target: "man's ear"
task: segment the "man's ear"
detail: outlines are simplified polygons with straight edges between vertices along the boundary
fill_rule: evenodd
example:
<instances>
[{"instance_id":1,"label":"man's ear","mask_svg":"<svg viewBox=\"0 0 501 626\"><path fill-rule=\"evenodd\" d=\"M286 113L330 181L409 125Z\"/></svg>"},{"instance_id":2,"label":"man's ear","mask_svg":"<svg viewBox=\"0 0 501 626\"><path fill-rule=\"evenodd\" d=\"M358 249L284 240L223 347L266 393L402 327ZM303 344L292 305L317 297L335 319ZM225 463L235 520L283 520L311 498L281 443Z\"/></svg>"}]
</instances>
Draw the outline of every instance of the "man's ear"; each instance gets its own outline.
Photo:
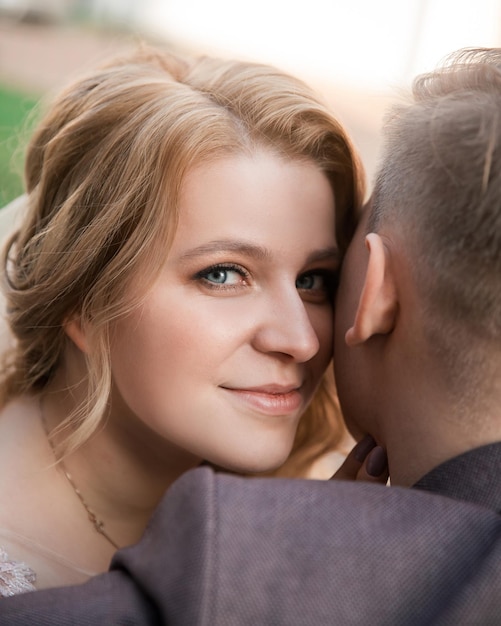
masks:
<instances>
[{"instance_id":1,"label":"man's ear","mask_svg":"<svg viewBox=\"0 0 501 626\"><path fill-rule=\"evenodd\" d=\"M353 326L346 333L345 339L348 346L360 345L374 335L379 334L387 334L393 330L397 311L397 293L387 251L379 235L372 233L366 236L365 244L369 252L369 258L364 282Z\"/></svg>"},{"instance_id":2,"label":"man's ear","mask_svg":"<svg viewBox=\"0 0 501 626\"><path fill-rule=\"evenodd\" d=\"M78 348L81 352L86 353L88 352L88 344L85 330L80 314L75 314L66 319L63 325L64 330L66 334Z\"/></svg>"}]
</instances>

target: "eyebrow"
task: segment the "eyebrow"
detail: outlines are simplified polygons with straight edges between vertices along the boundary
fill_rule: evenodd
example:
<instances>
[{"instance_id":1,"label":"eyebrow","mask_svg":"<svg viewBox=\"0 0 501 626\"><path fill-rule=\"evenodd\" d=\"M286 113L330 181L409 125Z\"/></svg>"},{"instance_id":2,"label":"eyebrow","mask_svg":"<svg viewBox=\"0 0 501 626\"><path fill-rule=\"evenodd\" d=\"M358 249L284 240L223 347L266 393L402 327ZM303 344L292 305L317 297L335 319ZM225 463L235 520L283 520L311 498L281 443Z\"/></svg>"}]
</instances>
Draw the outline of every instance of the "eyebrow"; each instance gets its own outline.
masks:
<instances>
[{"instance_id":1,"label":"eyebrow","mask_svg":"<svg viewBox=\"0 0 501 626\"><path fill-rule=\"evenodd\" d=\"M248 242L243 240L215 240L189 250L184 253L179 259L183 261L213 253L235 252L260 260L267 260L272 258L272 253L266 248ZM340 251L335 245L329 247L316 250L308 255L306 264L326 260L334 260L339 262L341 259Z\"/></svg>"},{"instance_id":2,"label":"eyebrow","mask_svg":"<svg viewBox=\"0 0 501 626\"><path fill-rule=\"evenodd\" d=\"M325 261L323 260L334 261L340 263L341 259L341 254L339 250L336 246L331 246L326 248L313 251L307 258L306 265L314 262Z\"/></svg>"},{"instance_id":3,"label":"eyebrow","mask_svg":"<svg viewBox=\"0 0 501 626\"><path fill-rule=\"evenodd\" d=\"M271 254L267 249L245 241L239 240L215 240L202 245L187 251L180 258L180 260L186 260L212 253L219 252L238 252L250 257L262 260L270 259Z\"/></svg>"}]
</instances>

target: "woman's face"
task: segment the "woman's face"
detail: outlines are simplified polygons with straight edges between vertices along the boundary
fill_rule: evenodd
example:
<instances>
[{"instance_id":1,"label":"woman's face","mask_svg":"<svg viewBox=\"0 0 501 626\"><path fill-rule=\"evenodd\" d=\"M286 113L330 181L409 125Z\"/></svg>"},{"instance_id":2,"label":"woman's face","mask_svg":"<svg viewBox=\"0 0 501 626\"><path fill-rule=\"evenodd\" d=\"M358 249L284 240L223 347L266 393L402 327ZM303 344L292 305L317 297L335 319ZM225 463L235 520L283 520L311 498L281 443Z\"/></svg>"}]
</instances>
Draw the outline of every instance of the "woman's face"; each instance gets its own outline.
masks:
<instances>
[{"instance_id":1,"label":"woman's face","mask_svg":"<svg viewBox=\"0 0 501 626\"><path fill-rule=\"evenodd\" d=\"M224 467L242 471L266 471L281 465L290 453L299 418L308 405L331 358L333 314L330 283L340 264L336 245L333 193L326 177L313 163L285 160L262 150L252 155L223 158L191 170L184 183L180 200L180 218L173 244L161 272L146 297L142 307L116 324L111 354L114 385L120 411L119 419L138 419L173 446Z\"/></svg>"}]
</instances>

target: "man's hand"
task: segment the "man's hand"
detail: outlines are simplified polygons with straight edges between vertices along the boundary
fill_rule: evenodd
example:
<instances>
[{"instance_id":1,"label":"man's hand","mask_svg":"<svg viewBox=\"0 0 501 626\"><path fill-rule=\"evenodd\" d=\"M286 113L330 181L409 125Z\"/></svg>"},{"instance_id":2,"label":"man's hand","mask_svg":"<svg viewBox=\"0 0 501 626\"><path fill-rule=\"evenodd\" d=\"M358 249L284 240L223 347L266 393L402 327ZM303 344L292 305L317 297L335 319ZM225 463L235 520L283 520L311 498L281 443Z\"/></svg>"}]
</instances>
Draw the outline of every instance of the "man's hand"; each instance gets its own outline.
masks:
<instances>
[{"instance_id":1,"label":"man's hand","mask_svg":"<svg viewBox=\"0 0 501 626\"><path fill-rule=\"evenodd\" d=\"M377 445L375 441L370 435L366 435L362 440L357 443L351 451L342 465L332 477L331 480L351 480L364 481L383 484L386 484L389 476L386 452L382 447Z\"/></svg>"}]
</instances>

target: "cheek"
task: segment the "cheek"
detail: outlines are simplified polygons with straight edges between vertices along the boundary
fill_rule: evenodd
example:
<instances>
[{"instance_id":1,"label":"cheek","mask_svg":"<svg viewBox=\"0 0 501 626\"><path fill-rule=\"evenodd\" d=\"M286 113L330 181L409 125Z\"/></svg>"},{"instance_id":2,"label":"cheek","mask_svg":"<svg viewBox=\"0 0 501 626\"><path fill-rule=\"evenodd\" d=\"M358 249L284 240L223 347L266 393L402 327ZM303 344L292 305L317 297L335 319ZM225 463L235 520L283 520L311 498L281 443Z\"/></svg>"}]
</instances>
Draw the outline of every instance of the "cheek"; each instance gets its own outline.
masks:
<instances>
[{"instance_id":1,"label":"cheek","mask_svg":"<svg viewBox=\"0 0 501 626\"><path fill-rule=\"evenodd\" d=\"M186 354L190 354L190 334L183 326L177 315L172 314L173 308L157 305L149 306L149 303L140 310L133 313L115 324L111 349L113 376L123 389L133 388L134 393L141 394L143 388L153 384L156 379L163 377L167 381L175 372L176 365ZM185 325L190 326L189 321L185 317Z\"/></svg>"},{"instance_id":2,"label":"cheek","mask_svg":"<svg viewBox=\"0 0 501 626\"><path fill-rule=\"evenodd\" d=\"M340 343L344 343L344 336L346 332L351 326L355 315L357 302L356 293L356 286L354 278L349 266L349 257L350 251L344 260L338 288L335 300L335 317L334 321L336 350Z\"/></svg>"},{"instance_id":3,"label":"cheek","mask_svg":"<svg viewBox=\"0 0 501 626\"><path fill-rule=\"evenodd\" d=\"M127 380L147 371L150 387L162 380L162 388L188 384L192 379L215 372L215 367L231 353L239 336L233 320L240 319L239 315L225 315L220 306L209 307L198 301L177 293L175 298L152 297L146 302L141 311L136 312L116 325L114 346L112 352L115 373L127 386ZM140 394L139 381L131 382L136 388L136 392ZM142 386L147 386L143 379Z\"/></svg>"},{"instance_id":4,"label":"cheek","mask_svg":"<svg viewBox=\"0 0 501 626\"><path fill-rule=\"evenodd\" d=\"M197 403L203 400L202 394L193 392L194 386L204 382L203 373L207 378L214 368L206 360L206 354L212 352L210 347L206 350L199 347L204 344L200 324L193 324L189 311L185 310L184 315L172 314L172 307L145 307L141 312L117 324L111 352L114 387L114 398L117 414L122 419L129 414L165 439L179 442L183 448L191 441L185 439L185 429L178 416L187 414L192 406L203 414ZM197 432L197 427L190 427L192 432Z\"/></svg>"}]
</instances>

